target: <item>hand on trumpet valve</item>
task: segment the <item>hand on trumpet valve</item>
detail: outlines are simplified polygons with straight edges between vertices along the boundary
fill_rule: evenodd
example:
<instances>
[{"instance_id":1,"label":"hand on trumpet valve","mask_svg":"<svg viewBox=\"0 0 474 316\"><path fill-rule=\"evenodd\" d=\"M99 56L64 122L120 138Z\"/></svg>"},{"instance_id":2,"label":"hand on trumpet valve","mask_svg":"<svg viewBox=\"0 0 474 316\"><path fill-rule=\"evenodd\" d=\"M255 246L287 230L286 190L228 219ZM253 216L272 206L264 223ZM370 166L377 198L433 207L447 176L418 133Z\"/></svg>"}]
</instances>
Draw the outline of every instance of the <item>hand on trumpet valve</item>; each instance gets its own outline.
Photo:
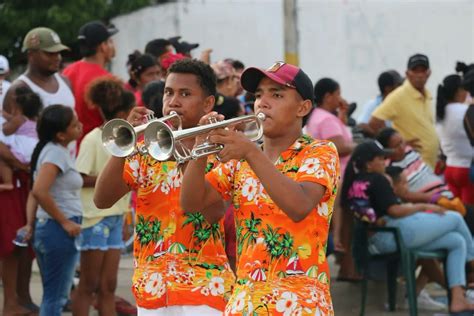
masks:
<instances>
[{"instance_id":1,"label":"hand on trumpet valve","mask_svg":"<svg viewBox=\"0 0 474 316\"><path fill-rule=\"evenodd\" d=\"M137 126L146 123L150 116L154 114L154 112L144 107L139 107L137 106L132 109L128 117L127 116L127 121L133 126Z\"/></svg>"},{"instance_id":2,"label":"hand on trumpet valve","mask_svg":"<svg viewBox=\"0 0 474 316\"><path fill-rule=\"evenodd\" d=\"M201 117L201 118L199 121L198 126L205 125L217 122L222 121L224 120L224 116L221 114L216 113L218 112L212 111L205 115Z\"/></svg>"},{"instance_id":3,"label":"hand on trumpet valve","mask_svg":"<svg viewBox=\"0 0 474 316\"><path fill-rule=\"evenodd\" d=\"M198 126L206 125L225 120L224 119L224 116L214 111L211 112L203 116L199 121ZM208 141L209 134L204 134L196 136L195 140L195 144L198 145Z\"/></svg>"},{"instance_id":4,"label":"hand on trumpet valve","mask_svg":"<svg viewBox=\"0 0 474 316\"><path fill-rule=\"evenodd\" d=\"M248 159L249 155L256 150L259 150L257 146L243 133L237 130L233 126L225 129L217 129L210 132L208 136L208 142L214 144L219 144L223 145L223 149L218 152L217 156L218 160L224 163L230 160L235 159L239 160L242 159Z\"/></svg>"}]
</instances>

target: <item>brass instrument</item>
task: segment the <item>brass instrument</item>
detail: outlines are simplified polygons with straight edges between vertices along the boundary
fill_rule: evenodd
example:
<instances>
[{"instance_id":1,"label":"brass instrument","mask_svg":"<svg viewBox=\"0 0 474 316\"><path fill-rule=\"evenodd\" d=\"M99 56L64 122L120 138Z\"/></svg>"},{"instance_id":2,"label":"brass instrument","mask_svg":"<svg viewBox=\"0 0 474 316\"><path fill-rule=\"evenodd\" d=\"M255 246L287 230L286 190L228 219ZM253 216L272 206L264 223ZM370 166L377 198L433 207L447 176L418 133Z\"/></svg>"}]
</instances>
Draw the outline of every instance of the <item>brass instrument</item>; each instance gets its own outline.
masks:
<instances>
[{"instance_id":1,"label":"brass instrument","mask_svg":"<svg viewBox=\"0 0 474 316\"><path fill-rule=\"evenodd\" d=\"M185 147L181 142L185 139L193 138L199 135L208 134L210 131L221 128L227 128L231 126L243 127L244 134L252 141L259 141L263 135L263 128L261 123L265 120L265 113L259 113L256 115L248 115L222 121L218 122L215 120L209 124L181 130L175 131L165 124L161 122L157 122L145 130L144 137L145 146L152 157L160 161L165 161L174 156L178 163L182 163L192 159L197 159L211 154L218 153L224 146L220 144L213 144L206 141L190 150ZM254 125L253 129L250 125Z\"/></svg>"},{"instance_id":2,"label":"brass instrument","mask_svg":"<svg viewBox=\"0 0 474 316\"><path fill-rule=\"evenodd\" d=\"M138 135L154 124L159 122L161 124L166 125L166 122L176 119L179 121L179 125L178 129L181 129L181 121L178 114L175 112L171 112L168 116L156 119L153 114L146 115L146 123L133 127L128 121L121 119L112 119L104 125L102 133L102 142L106 150L112 155L116 157L126 157L138 151L142 154L146 154L148 148L144 147L139 150L136 145Z\"/></svg>"}]
</instances>

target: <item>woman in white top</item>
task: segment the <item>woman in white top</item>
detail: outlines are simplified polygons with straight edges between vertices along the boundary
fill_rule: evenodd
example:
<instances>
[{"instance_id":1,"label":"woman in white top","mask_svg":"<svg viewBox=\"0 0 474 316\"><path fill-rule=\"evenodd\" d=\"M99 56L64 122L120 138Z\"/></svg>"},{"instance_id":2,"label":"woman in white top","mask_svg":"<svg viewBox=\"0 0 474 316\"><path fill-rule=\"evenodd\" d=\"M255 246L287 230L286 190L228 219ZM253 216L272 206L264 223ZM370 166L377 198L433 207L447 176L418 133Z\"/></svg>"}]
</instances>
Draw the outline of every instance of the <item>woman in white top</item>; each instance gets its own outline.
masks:
<instances>
[{"instance_id":1,"label":"woman in white top","mask_svg":"<svg viewBox=\"0 0 474 316\"><path fill-rule=\"evenodd\" d=\"M447 157L445 175L445 179L448 184L450 190L457 196L461 198L464 204L474 204L474 184L469 179L469 170L473 157L474 150L463 127L463 119L468 107L465 103L467 92L462 86L462 78L458 75L448 75L438 87L436 108L437 126L437 130L440 140L441 147L443 152Z\"/></svg>"}]
</instances>

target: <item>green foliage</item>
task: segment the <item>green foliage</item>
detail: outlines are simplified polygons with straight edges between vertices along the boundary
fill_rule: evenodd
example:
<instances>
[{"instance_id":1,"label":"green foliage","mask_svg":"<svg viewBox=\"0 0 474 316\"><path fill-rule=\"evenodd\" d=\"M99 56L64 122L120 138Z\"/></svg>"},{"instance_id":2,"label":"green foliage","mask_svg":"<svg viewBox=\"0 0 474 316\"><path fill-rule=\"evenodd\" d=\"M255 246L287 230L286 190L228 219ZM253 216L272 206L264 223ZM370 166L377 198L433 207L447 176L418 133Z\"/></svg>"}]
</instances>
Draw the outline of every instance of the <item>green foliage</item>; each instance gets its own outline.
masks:
<instances>
[{"instance_id":1,"label":"green foliage","mask_svg":"<svg viewBox=\"0 0 474 316\"><path fill-rule=\"evenodd\" d=\"M192 213L193 212L188 212L184 214L186 217L186 219L182 225L182 227L183 227L189 224L192 224L195 230L202 228L203 224L205 221L205 219L202 213L198 212Z\"/></svg>"},{"instance_id":2,"label":"green foliage","mask_svg":"<svg viewBox=\"0 0 474 316\"><path fill-rule=\"evenodd\" d=\"M13 65L21 62L21 47L23 38L29 30L35 27L43 26L48 27L56 31L61 38L63 43L71 47L75 46L78 31L81 25L89 21L96 20L101 20L107 23L112 17L130 12L152 4L168 2L170 0L4 0L0 2L0 53L8 57Z\"/></svg>"},{"instance_id":3,"label":"green foliage","mask_svg":"<svg viewBox=\"0 0 474 316\"><path fill-rule=\"evenodd\" d=\"M155 243L159 241L162 237L160 230L161 230L161 222L157 220L154 220L149 217L145 219L143 215L139 215L135 230L136 233L141 245L146 245L152 241Z\"/></svg>"}]
</instances>

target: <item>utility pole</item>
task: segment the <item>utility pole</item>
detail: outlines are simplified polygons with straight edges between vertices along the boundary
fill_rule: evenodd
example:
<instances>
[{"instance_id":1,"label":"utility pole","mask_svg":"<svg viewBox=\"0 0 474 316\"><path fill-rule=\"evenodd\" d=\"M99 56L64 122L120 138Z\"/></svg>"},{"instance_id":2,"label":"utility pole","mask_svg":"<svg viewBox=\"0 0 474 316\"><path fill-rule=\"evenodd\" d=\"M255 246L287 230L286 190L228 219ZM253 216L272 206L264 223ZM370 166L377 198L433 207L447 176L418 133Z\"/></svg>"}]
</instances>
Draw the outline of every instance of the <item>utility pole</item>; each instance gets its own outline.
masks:
<instances>
[{"instance_id":1,"label":"utility pole","mask_svg":"<svg viewBox=\"0 0 474 316\"><path fill-rule=\"evenodd\" d=\"M297 0L283 0L284 10L284 34L285 56L285 62L298 66L299 64L299 60L298 45L299 39L297 27L297 11L296 4Z\"/></svg>"}]
</instances>

